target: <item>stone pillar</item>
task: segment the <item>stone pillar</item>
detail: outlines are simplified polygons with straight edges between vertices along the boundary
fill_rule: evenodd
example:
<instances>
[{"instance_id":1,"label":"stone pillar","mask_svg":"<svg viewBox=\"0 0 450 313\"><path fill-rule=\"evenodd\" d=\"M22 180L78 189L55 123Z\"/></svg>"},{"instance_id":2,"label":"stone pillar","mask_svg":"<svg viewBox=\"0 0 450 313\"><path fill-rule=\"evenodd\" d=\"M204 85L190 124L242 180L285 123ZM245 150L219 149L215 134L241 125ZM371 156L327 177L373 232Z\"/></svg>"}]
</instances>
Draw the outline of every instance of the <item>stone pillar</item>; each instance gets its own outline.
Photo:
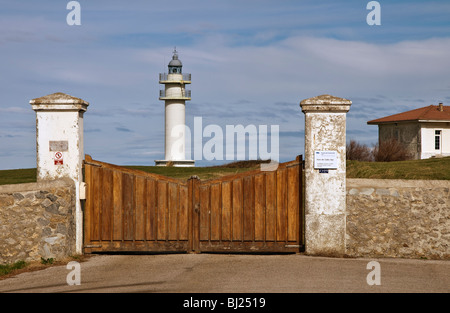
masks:
<instances>
[{"instance_id":1,"label":"stone pillar","mask_svg":"<svg viewBox=\"0 0 450 313\"><path fill-rule=\"evenodd\" d=\"M352 101L328 95L323 95L303 100L300 104L302 111L305 115L305 242L305 249L307 254L314 255L341 256L345 254L346 213L346 114L350 108Z\"/></svg>"},{"instance_id":2,"label":"stone pillar","mask_svg":"<svg viewBox=\"0 0 450 313\"><path fill-rule=\"evenodd\" d=\"M75 214L76 232L76 253L82 253L82 245L83 223L80 196L80 185L82 182L82 163L84 158L83 141L83 115L86 110L89 103L81 99L62 93L55 93L43 97L34 99L30 101L32 108L36 113L36 129L37 179L39 181L68 177L75 181L76 191L76 210Z\"/></svg>"}]
</instances>

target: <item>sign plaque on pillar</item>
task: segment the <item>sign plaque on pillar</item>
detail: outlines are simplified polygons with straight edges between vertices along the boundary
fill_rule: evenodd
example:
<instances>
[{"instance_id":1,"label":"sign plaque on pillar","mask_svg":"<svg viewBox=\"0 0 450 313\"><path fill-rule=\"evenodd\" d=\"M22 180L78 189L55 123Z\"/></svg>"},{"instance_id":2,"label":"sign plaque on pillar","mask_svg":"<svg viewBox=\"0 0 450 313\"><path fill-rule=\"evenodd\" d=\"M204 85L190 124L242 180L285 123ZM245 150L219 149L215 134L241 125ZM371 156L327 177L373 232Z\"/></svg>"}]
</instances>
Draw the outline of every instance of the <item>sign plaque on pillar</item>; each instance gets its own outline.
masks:
<instances>
[{"instance_id":1,"label":"sign plaque on pillar","mask_svg":"<svg viewBox=\"0 0 450 313\"><path fill-rule=\"evenodd\" d=\"M338 167L338 155L337 151L315 151L314 154L314 168L317 169L337 169Z\"/></svg>"}]
</instances>

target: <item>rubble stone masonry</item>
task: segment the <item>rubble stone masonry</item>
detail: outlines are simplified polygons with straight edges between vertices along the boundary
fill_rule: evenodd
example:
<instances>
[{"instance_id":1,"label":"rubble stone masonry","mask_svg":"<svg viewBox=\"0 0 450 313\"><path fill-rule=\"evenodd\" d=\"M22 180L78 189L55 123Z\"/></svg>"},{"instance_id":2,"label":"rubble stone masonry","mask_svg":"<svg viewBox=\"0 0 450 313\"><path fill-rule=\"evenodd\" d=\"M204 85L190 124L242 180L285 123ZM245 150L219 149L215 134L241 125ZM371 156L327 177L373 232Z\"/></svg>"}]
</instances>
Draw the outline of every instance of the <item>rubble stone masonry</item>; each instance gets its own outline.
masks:
<instances>
[{"instance_id":1,"label":"rubble stone masonry","mask_svg":"<svg viewBox=\"0 0 450 313\"><path fill-rule=\"evenodd\" d=\"M351 179L347 179L346 190L346 255L353 257L392 257L438 259L450 259L450 181L408 180Z\"/></svg>"},{"instance_id":2,"label":"rubble stone masonry","mask_svg":"<svg viewBox=\"0 0 450 313\"><path fill-rule=\"evenodd\" d=\"M0 186L0 264L13 263L20 260L31 261L52 258L57 260L75 254L75 225L74 221L75 207L75 187L73 179L61 179L34 183Z\"/></svg>"}]
</instances>

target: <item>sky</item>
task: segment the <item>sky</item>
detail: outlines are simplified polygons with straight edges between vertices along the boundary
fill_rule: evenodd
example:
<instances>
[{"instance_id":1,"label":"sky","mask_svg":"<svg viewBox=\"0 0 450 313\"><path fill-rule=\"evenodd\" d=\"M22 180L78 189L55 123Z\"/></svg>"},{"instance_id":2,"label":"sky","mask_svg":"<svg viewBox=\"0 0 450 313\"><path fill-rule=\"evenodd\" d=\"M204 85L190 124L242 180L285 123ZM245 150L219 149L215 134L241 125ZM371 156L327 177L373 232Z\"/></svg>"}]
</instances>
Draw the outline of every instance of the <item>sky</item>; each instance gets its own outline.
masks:
<instances>
[{"instance_id":1,"label":"sky","mask_svg":"<svg viewBox=\"0 0 450 313\"><path fill-rule=\"evenodd\" d=\"M73 11L67 8L68 1L0 0L0 169L36 168L36 134L35 113L30 107L29 100L57 92L63 92L91 103L84 117L84 151L95 159L121 165L154 165L154 160L164 159L164 102L159 100L159 73L165 73L175 45L183 65L183 73L192 73L192 100L186 103L186 124L193 130L194 117L202 117L203 127L210 124L219 125L225 131L227 125L279 125L279 161L288 161L304 153L304 116L299 105L301 100L324 94L350 99L353 103L347 116L347 141L352 140L371 146L377 142L377 127L366 124L370 120L441 102L450 104L450 1L409 1L379 0L381 25L367 25L367 15L371 13L366 0L228 0L154 1L80 0L80 25L68 25L67 16ZM196 160L197 167L231 162L227 160L203 160ZM203 145L210 138L203 138Z\"/></svg>"}]
</instances>

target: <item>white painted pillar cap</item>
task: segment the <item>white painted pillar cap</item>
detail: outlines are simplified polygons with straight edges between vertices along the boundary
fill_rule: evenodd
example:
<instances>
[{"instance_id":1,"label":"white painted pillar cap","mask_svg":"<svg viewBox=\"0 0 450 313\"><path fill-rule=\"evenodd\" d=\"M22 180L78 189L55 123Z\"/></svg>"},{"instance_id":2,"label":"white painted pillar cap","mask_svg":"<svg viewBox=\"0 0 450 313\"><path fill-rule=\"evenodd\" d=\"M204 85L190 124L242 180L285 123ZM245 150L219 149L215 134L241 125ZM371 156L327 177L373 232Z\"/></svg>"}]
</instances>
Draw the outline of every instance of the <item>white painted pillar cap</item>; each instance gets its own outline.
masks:
<instances>
[{"instance_id":1,"label":"white painted pillar cap","mask_svg":"<svg viewBox=\"0 0 450 313\"><path fill-rule=\"evenodd\" d=\"M346 99L333 96L324 94L326 95L322 95L315 97L306 99L301 101L300 104L303 113L316 112L334 112L345 113L349 111L352 101Z\"/></svg>"},{"instance_id":2,"label":"white painted pillar cap","mask_svg":"<svg viewBox=\"0 0 450 313\"><path fill-rule=\"evenodd\" d=\"M32 109L35 111L49 110L56 111L86 111L89 103L79 98L74 97L63 93L59 92L48 95L30 100L30 104L32 105Z\"/></svg>"}]
</instances>

